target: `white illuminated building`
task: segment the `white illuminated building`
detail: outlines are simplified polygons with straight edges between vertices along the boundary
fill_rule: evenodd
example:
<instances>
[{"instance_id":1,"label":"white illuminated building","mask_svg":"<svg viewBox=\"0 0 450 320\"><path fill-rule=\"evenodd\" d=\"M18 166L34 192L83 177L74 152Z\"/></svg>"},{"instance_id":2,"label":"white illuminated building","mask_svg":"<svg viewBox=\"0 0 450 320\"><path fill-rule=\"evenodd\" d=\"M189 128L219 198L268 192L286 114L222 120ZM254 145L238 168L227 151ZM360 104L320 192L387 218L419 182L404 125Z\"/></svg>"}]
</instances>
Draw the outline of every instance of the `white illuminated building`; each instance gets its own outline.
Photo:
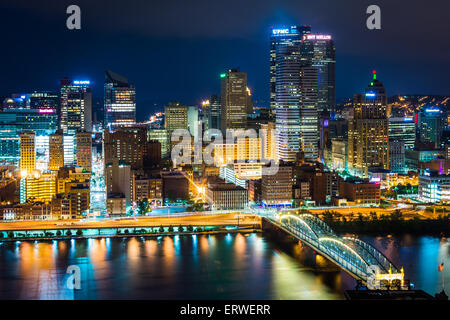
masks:
<instances>
[{"instance_id":1,"label":"white illuminated building","mask_svg":"<svg viewBox=\"0 0 450 320\"><path fill-rule=\"evenodd\" d=\"M49 154L49 136L36 136L35 140L36 156L36 170L43 171L44 171L48 170Z\"/></svg>"},{"instance_id":2,"label":"white illuminated building","mask_svg":"<svg viewBox=\"0 0 450 320\"><path fill-rule=\"evenodd\" d=\"M426 169L421 171L419 178L419 200L426 203L435 203L441 201L446 202L450 202L450 175L440 175L437 171L433 170Z\"/></svg>"},{"instance_id":3,"label":"white illuminated building","mask_svg":"<svg viewBox=\"0 0 450 320\"><path fill-rule=\"evenodd\" d=\"M71 135L64 135L63 139L64 157L64 166L73 166L75 163L75 136Z\"/></svg>"}]
</instances>

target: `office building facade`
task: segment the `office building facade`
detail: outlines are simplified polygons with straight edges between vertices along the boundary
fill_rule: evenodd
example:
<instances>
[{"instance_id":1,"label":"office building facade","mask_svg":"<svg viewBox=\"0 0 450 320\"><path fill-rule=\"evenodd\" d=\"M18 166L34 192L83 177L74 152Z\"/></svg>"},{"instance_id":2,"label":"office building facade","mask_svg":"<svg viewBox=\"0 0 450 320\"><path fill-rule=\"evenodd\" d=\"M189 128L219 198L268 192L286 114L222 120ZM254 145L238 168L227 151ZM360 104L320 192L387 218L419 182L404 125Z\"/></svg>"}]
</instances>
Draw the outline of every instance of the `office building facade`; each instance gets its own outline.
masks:
<instances>
[{"instance_id":1,"label":"office building facade","mask_svg":"<svg viewBox=\"0 0 450 320\"><path fill-rule=\"evenodd\" d=\"M411 150L414 148L416 137L416 125L414 121L414 117L389 117L389 139L392 141L404 141L404 148L407 150Z\"/></svg>"},{"instance_id":2,"label":"office building facade","mask_svg":"<svg viewBox=\"0 0 450 320\"><path fill-rule=\"evenodd\" d=\"M277 74L277 70L279 65L280 59L279 55L286 51L282 48L289 47L287 48L295 47L299 49L302 40L304 35L311 33L311 26L292 26L287 28L272 28L271 32L270 43L270 102L271 112L273 116L277 107L276 104L276 92Z\"/></svg>"},{"instance_id":3,"label":"office building facade","mask_svg":"<svg viewBox=\"0 0 450 320\"><path fill-rule=\"evenodd\" d=\"M111 128L119 126L133 126L136 122L136 92L134 86L129 83L129 80L118 74L108 70L105 75L104 94L105 125L111 129Z\"/></svg>"},{"instance_id":4,"label":"office building facade","mask_svg":"<svg viewBox=\"0 0 450 320\"><path fill-rule=\"evenodd\" d=\"M221 74L221 129L223 134L225 134L227 129L232 130L246 130L247 126L247 101L248 97L247 88L247 75L245 72L241 72L237 69L230 69L227 73Z\"/></svg>"},{"instance_id":5,"label":"office building facade","mask_svg":"<svg viewBox=\"0 0 450 320\"><path fill-rule=\"evenodd\" d=\"M92 131L92 91L90 81L86 80L61 79L60 96L60 126L64 133L65 134L75 135L78 130Z\"/></svg>"},{"instance_id":6,"label":"office building facade","mask_svg":"<svg viewBox=\"0 0 450 320\"><path fill-rule=\"evenodd\" d=\"M364 95L358 94L354 96L353 104L354 110L354 118L349 121L348 142L348 164L350 172L354 175L364 177L368 177L368 169L371 167L380 167L385 169L389 169L389 139L387 109L387 97L384 86L381 82L376 79L376 74L374 71L373 78L366 90Z\"/></svg>"},{"instance_id":7,"label":"office building facade","mask_svg":"<svg viewBox=\"0 0 450 320\"><path fill-rule=\"evenodd\" d=\"M335 53L335 47L331 35L321 34L305 34L302 39L301 46L301 50L302 64L308 66L313 67L317 69L317 108L319 114L326 110L334 114L335 102L335 66L336 62Z\"/></svg>"}]
</instances>

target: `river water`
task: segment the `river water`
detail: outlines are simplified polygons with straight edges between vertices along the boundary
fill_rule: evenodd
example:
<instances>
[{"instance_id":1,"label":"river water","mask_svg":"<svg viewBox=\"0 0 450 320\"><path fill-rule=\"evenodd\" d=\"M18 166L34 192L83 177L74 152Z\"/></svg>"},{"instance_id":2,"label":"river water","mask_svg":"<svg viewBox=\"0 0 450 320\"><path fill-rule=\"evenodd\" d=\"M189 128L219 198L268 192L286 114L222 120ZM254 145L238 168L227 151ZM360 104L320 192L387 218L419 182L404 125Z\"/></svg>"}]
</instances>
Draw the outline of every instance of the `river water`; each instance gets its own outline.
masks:
<instances>
[{"instance_id":1,"label":"river water","mask_svg":"<svg viewBox=\"0 0 450 320\"><path fill-rule=\"evenodd\" d=\"M261 234L229 234L213 235L163 236L156 238L135 237L52 241L46 242L26 242L0 243L0 299L343 299L343 290L354 288L355 281L301 244L288 249L279 246ZM431 237L361 237L382 251L397 265L405 268L407 277L418 287L431 294L441 290L443 274L450 287L450 240ZM74 283L67 270L70 265L80 276L80 289L70 287ZM444 272L438 272L437 265L444 261Z\"/></svg>"}]
</instances>

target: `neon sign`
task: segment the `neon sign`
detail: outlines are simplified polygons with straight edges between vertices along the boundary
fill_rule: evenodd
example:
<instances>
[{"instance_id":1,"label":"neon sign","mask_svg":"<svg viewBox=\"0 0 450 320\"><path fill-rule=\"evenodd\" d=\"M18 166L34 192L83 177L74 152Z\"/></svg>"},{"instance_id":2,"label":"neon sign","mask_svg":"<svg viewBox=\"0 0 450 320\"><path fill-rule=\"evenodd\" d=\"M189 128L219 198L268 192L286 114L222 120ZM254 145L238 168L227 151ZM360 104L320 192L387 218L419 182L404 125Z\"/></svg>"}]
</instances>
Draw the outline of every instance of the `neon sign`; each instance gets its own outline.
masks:
<instances>
[{"instance_id":1,"label":"neon sign","mask_svg":"<svg viewBox=\"0 0 450 320\"><path fill-rule=\"evenodd\" d=\"M377 95L374 93L366 93L365 96L368 97L374 97Z\"/></svg>"},{"instance_id":2,"label":"neon sign","mask_svg":"<svg viewBox=\"0 0 450 320\"><path fill-rule=\"evenodd\" d=\"M289 29L285 28L287 29L273 29L273 31L272 31L274 35L285 34L289 34Z\"/></svg>"},{"instance_id":3,"label":"neon sign","mask_svg":"<svg viewBox=\"0 0 450 320\"><path fill-rule=\"evenodd\" d=\"M309 35L304 35L303 38L305 40L330 40L332 39L331 35L317 34L307 34Z\"/></svg>"},{"instance_id":4,"label":"neon sign","mask_svg":"<svg viewBox=\"0 0 450 320\"><path fill-rule=\"evenodd\" d=\"M78 85L90 85L90 81L88 80L75 80L74 79L73 84Z\"/></svg>"},{"instance_id":5,"label":"neon sign","mask_svg":"<svg viewBox=\"0 0 450 320\"><path fill-rule=\"evenodd\" d=\"M55 112L55 110L53 109L38 109L38 113L43 114L51 114Z\"/></svg>"},{"instance_id":6,"label":"neon sign","mask_svg":"<svg viewBox=\"0 0 450 320\"><path fill-rule=\"evenodd\" d=\"M424 110L427 112L433 113L440 112L440 109L439 109L428 108Z\"/></svg>"}]
</instances>

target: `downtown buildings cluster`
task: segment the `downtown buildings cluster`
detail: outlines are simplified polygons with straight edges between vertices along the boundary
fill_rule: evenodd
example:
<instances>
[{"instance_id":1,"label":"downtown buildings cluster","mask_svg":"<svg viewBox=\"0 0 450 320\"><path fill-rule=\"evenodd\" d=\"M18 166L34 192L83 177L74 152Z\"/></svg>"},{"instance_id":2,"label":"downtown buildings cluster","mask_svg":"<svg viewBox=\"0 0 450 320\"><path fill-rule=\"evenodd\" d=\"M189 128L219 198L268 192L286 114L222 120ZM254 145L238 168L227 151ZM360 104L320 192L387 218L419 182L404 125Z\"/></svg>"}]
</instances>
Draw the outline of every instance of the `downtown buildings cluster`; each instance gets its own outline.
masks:
<instances>
[{"instance_id":1,"label":"downtown buildings cluster","mask_svg":"<svg viewBox=\"0 0 450 320\"><path fill-rule=\"evenodd\" d=\"M98 118L92 109L92 83L83 79L61 79L59 92L42 91L25 94L15 94L4 98L0 115L1 208L0 215L3 219L45 220L50 219L75 219L90 215L119 216L129 214L144 214L157 207L176 204L188 206L192 210L242 209L251 206L272 207L378 205L383 194L387 197L408 197L415 201L429 203L450 202L450 134L448 127L447 98L428 96L389 96L375 71L368 78L364 92L341 104L336 103L335 46L331 35L313 33L310 25L271 29L270 59L269 108L263 108L254 103L245 72L232 68L218 76L221 94L213 94L198 105L190 106L177 102L168 102L163 113L157 113L146 122L136 122L136 89L126 78L111 71L105 73L103 105L103 116ZM204 138L213 144L213 164L178 161L174 149L180 142L172 136L179 129L188 131L191 137L185 148L191 156L197 146L203 152L209 145L197 142ZM263 174L269 160L277 163L276 174ZM244 133L233 135L231 140L214 140L219 134L226 136L228 131ZM258 136L246 135L248 130L265 133Z\"/></svg>"}]
</instances>

